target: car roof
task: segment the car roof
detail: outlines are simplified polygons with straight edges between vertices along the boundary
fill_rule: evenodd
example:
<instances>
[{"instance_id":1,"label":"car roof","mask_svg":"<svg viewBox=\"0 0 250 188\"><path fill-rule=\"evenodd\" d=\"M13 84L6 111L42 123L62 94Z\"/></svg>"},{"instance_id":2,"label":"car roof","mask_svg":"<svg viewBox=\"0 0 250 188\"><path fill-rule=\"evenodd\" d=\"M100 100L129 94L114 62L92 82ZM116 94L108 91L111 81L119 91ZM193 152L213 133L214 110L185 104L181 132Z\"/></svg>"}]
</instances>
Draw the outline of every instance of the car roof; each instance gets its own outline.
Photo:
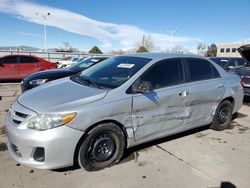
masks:
<instances>
[{"instance_id":1,"label":"car roof","mask_svg":"<svg viewBox=\"0 0 250 188\"><path fill-rule=\"evenodd\" d=\"M9 57L22 56L29 57L40 58L38 57L33 55L23 54L10 54L8 55L3 56L0 58L5 57Z\"/></svg>"},{"instance_id":2,"label":"car roof","mask_svg":"<svg viewBox=\"0 0 250 188\"><path fill-rule=\"evenodd\" d=\"M210 57L210 59L244 59L241 57Z\"/></svg>"},{"instance_id":3,"label":"car roof","mask_svg":"<svg viewBox=\"0 0 250 188\"><path fill-rule=\"evenodd\" d=\"M201 56L186 54L175 54L163 53L151 52L149 53L138 53L122 55L122 56L139 57L144 58L148 58L154 60L158 60L170 58L198 58L205 59Z\"/></svg>"}]
</instances>

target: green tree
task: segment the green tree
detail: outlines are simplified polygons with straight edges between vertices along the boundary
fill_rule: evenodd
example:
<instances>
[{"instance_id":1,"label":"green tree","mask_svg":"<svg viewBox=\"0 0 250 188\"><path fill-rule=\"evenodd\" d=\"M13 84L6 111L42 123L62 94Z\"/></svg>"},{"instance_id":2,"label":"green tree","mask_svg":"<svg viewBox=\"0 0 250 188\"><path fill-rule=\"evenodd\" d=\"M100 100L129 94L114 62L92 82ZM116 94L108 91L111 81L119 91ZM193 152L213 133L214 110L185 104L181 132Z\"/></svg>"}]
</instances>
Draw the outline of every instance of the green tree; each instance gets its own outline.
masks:
<instances>
[{"instance_id":1,"label":"green tree","mask_svg":"<svg viewBox=\"0 0 250 188\"><path fill-rule=\"evenodd\" d=\"M149 51L145 48L147 47L141 46L137 49L136 53L147 52Z\"/></svg>"},{"instance_id":2,"label":"green tree","mask_svg":"<svg viewBox=\"0 0 250 188\"><path fill-rule=\"evenodd\" d=\"M102 51L96 46L94 46L90 51L89 49L89 53L100 54L102 54Z\"/></svg>"}]
</instances>

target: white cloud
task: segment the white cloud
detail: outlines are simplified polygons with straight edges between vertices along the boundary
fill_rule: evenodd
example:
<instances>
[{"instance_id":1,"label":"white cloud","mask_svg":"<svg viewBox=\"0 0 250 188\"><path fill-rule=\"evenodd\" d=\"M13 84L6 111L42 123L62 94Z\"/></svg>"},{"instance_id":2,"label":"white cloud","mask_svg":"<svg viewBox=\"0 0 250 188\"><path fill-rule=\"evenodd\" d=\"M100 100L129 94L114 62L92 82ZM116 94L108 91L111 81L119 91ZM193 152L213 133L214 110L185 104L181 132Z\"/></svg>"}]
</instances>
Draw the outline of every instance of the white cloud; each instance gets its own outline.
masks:
<instances>
[{"instance_id":1,"label":"white cloud","mask_svg":"<svg viewBox=\"0 0 250 188\"><path fill-rule=\"evenodd\" d=\"M32 37L37 37L42 38L43 36L38 34L25 32L18 32L19 35L27 36Z\"/></svg>"},{"instance_id":2,"label":"white cloud","mask_svg":"<svg viewBox=\"0 0 250 188\"><path fill-rule=\"evenodd\" d=\"M150 34L156 46L163 50L170 46L170 44L181 44L186 46L190 44L194 45L201 40L197 38L176 36L172 38L170 35L158 33L151 33L140 28L136 26L129 25L123 24L118 24L98 21L85 16L67 10L61 9L56 8L31 2L20 0L1 0L0 5L0 12L10 14L15 16L19 19L39 24L43 24L44 21L41 15L50 12L51 16L48 17L46 21L47 25L51 26L70 32L75 33L86 36L92 37L100 41L102 45L100 46L106 50L110 50L115 44L119 44L119 48L131 48L136 41L140 40L143 34ZM40 14L40 16L35 14Z\"/></svg>"}]
</instances>

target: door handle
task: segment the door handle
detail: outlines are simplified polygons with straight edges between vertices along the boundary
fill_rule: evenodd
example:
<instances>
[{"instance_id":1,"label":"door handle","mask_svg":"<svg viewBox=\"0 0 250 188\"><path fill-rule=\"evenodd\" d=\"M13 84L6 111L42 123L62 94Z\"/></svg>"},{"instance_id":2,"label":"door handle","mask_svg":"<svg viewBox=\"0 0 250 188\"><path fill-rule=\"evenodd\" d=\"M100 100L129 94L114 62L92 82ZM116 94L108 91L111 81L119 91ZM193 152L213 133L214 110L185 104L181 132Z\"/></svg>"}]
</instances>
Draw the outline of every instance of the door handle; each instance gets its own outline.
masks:
<instances>
[{"instance_id":1,"label":"door handle","mask_svg":"<svg viewBox=\"0 0 250 188\"><path fill-rule=\"evenodd\" d=\"M183 92L179 93L179 96L185 97L189 95L189 91L181 91Z\"/></svg>"},{"instance_id":2,"label":"door handle","mask_svg":"<svg viewBox=\"0 0 250 188\"><path fill-rule=\"evenodd\" d=\"M224 85L223 84L219 84L218 87L219 88L224 88Z\"/></svg>"}]
</instances>

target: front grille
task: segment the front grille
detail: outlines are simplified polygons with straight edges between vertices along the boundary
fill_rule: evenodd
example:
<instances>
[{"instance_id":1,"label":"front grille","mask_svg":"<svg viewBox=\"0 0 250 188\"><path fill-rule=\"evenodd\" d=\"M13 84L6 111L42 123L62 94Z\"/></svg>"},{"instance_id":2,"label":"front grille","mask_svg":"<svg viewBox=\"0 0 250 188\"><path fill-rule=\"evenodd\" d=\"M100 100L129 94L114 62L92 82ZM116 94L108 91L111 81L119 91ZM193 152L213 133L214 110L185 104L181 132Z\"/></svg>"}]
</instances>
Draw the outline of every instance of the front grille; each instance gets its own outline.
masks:
<instances>
[{"instance_id":1,"label":"front grille","mask_svg":"<svg viewBox=\"0 0 250 188\"><path fill-rule=\"evenodd\" d=\"M29 115L18 111L13 111L9 113L11 114L10 115L12 120L14 124L18 125L24 121Z\"/></svg>"},{"instance_id":2,"label":"front grille","mask_svg":"<svg viewBox=\"0 0 250 188\"><path fill-rule=\"evenodd\" d=\"M21 122L22 121L14 120L13 118L13 122L16 124L20 124Z\"/></svg>"},{"instance_id":3,"label":"front grille","mask_svg":"<svg viewBox=\"0 0 250 188\"><path fill-rule=\"evenodd\" d=\"M29 115L25 114L24 114L20 112L15 112L16 115L22 117L23 118L25 118Z\"/></svg>"}]
</instances>

